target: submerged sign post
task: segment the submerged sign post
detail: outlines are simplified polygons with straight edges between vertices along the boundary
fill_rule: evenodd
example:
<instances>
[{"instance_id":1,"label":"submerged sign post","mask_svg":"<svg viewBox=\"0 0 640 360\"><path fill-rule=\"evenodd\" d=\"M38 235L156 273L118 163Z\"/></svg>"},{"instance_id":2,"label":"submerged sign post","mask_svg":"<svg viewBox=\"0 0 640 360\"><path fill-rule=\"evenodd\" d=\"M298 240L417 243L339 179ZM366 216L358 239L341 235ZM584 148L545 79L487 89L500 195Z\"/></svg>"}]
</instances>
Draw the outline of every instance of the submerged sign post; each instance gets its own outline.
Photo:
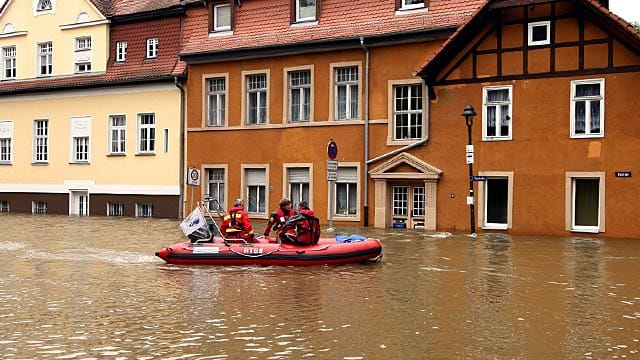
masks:
<instances>
[{"instance_id":1,"label":"submerged sign post","mask_svg":"<svg viewBox=\"0 0 640 360\"><path fill-rule=\"evenodd\" d=\"M338 162L336 159L338 151L337 144L331 138L327 146L327 154L329 158L327 161L327 180L329 183L329 191L330 195L329 202L329 231L333 231L333 224L332 224L334 204L334 195L335 181L337 180Z\"/></svg>"},{"instance_id":2,"label":"submerged sign post","mask_svg":"<svg viewBox=\"0 0 640 360\"><path fill-rule=\"evenodd\" d=\"M187 185L195 186L199 186L200 184L200 170L197 168L189 167L187 173ZM194 191L192 187L191 192L191 202L190 207L193 208L193 203Z\"/></svg>"}]
</instances>

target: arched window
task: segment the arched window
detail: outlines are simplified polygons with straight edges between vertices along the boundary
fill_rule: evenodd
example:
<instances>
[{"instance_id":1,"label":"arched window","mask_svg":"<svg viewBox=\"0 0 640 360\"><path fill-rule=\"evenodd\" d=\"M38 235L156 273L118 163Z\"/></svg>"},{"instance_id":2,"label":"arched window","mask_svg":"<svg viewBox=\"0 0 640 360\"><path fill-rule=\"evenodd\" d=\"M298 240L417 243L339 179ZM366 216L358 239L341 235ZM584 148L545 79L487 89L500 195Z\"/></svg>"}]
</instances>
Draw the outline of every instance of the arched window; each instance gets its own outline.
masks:
<instances>
[{"instance_id":1,"label":"arched window","mask_svg":"<svg viewBox=\"0 0 640 360\"><path fill-rule=\"evenodd\" d=\"M15 32L15 28L13 24L12 23L9 23L5 24L1 32L5 34Z\"/></svg>"},{"instance_id":2,"label":"arched window","mask_svg":"<svg viewBox=\"0 0 640 360\"><path fill-rule=\"evenodd\" d=\"M82 12L77 16L76 23L81 23L88 22L90 21L90 17L86 12Z\"/></svg>"}]
</instances>

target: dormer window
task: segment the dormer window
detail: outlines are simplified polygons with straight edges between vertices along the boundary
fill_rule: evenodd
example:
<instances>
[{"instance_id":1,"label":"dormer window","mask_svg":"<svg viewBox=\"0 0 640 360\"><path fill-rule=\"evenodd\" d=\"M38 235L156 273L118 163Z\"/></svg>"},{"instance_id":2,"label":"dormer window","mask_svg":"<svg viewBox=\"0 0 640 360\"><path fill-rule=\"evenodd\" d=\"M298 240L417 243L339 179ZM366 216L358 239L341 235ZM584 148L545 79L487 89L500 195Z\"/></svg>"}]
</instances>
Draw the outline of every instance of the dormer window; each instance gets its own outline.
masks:
<instances>
[{"instance_id":1,"label":"dormer window","mask_svg":"<svg viewBox=\"0 0 640 360\"><path fill-rule=\"evenodd\" d=\"M233 30L233 23L235 6L234 5L234 1L225 0L227 1L214 1L208 4L209 20L209 33L226 33Z\"/></svg>"},{"instance_id":2,"label":"dormer window","mask_svg":"<svg viewBox=\"0 0 640 360\"><path fill-rule=\"evenodd\" d=\"M52 10L52 4L51 0L39 0L37 6L37 10L39 11L43 11Z\"/></svg>"},{"instance_id":3,"label":"dormer window","mask_svg":"<svg viewBox=\"0 0 640 360\"><path fill-rule=\"evenodd\" d=\"M426 0L396 0L396 10L405 10L422 9L426 7L427 5Z\"/></svg>"},{"instance_id":4,"label":"dormer window","mask_svg":"<svg viewBox=\"0 0 640 360\"><path fill-rule=\"evenodd\" d=\"M533 22L528 24L528 46L535 46L546 45L550 44L550 21L543 21L541 22Z\"/></svg>"},{"instance_id":5,"label":"dormer window","mask_svg":"<svg viewBox=\"0 0 640 360\"><path fill-rule=\"evenodd\" d=\"M316 21L318 12L318 0L291 0L292 12L292 23L305 22Z\"/></svg>"},{"instance_id":6,"label":"dormer window","mask_svg":"<svg viewBox=\"0 0 640 360\"><path fill-rule=\"evenodd\" d=\"M159 42L158 38L148 38L147 40L146 53L146 57L147 59L156 58L158 55L158 46Z\"/></svg>"}]
</instances>

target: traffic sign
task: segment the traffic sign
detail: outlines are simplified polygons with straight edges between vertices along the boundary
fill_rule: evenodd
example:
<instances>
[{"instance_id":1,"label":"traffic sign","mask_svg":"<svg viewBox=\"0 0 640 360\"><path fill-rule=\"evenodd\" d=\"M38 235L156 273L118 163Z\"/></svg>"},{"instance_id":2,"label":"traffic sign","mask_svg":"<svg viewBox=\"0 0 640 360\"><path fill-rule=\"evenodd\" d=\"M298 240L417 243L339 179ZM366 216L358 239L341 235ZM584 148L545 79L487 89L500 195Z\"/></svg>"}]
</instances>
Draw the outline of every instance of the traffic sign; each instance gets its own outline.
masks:
<instances>
[{"instance_id":1,"label":"traffic sign","mask_svg":"<svg viewBox=\"0 0 640 360\"><path fill-rule=\"evenodd\" d=\"M187 180L187 184L190 185L199 186L200 184L200 170L196 168L190 168L188 169Z\"/></svg>"},{"instance_id":2,"label":"traffic sign","mask_svg":"<svg viewBox=\"0 0 640 360\"><path fill-rule=\"evenodd\" d=\"M327 160L327 180L330 181L336 181L337 179L338 161L336 160Z\"/></svg>"},{"instance_id":3,"label":"traffic sign","mask_svg":"<svg viewBox=\"0 0 640 360\"><path fill-rule=\"evenodd\" d=\"M328 144L327 147L327 154L330 159L333 160L337 157L338 149L337 145L333 139L331 139Z\"/></svg>"}]
</instances>

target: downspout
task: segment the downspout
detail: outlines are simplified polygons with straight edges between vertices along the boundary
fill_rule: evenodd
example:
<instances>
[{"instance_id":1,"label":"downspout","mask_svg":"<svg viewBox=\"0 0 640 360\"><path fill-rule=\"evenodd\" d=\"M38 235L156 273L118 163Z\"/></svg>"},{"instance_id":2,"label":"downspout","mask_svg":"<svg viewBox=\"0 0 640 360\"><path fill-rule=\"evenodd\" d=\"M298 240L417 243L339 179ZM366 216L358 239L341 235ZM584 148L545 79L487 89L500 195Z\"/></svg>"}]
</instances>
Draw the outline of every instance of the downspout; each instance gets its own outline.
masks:
<instances>
[{"instance_id":1,"label":"downspout","mask_svg":"<svg viewBox=\"0 0 640 360\"><path fill-rule=\"evenodd\" d=\"M177 76L174 76L174 83L176 87L180 90L180 159L179 182L179 187L180 191L179 196L179 217L180 219L184 218L184 190L185 178L184 180L185 172L185 133L184 129L185 125L185 118L184 114L185 108L185 92L182 86L179 84Z\"/></svg>"},{"instance_id":2,"label":"downspout","mask_svg":"<svg viewBox=\"0 0 640 360\"><path fill-rule=\"evenodd\" d=\"M364 37L360 36L360 43L365 53L365 81L364 88L365 86L364 101L364 178L365 178L363 191L364 197L364 205L363 214L365 227L369 227L368 215L369 217L369 206L368 201L369 197L368 192L368 184L369 178L368 174L369 162L368 158L369 156L369 86L370 64L370 54L369 50L364 43Z\"/></svg>"}]
</instances>

